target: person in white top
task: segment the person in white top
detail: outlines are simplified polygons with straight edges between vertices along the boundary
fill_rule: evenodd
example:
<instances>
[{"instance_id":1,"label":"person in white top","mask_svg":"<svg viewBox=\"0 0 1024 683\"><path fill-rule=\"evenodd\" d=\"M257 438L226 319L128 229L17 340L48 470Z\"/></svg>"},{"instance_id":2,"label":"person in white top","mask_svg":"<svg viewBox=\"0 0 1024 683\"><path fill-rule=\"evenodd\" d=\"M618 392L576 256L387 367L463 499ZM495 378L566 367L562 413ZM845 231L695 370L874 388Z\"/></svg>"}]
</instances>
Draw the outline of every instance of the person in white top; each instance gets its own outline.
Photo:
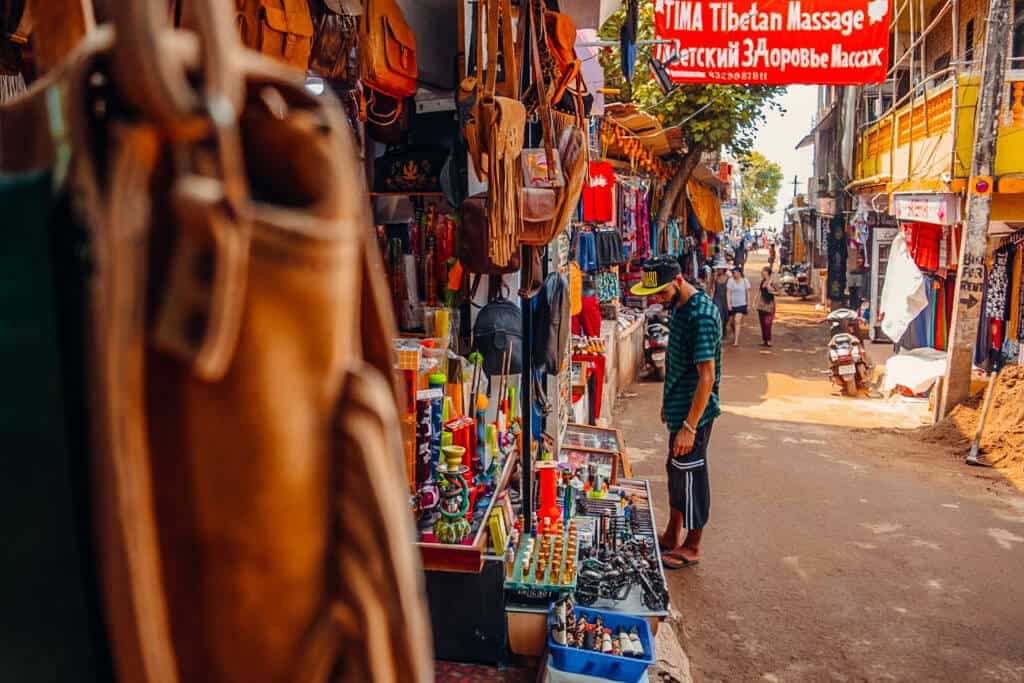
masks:
<instances>
[{"instance_id":1,"label":"person in white top","mask_svg":"<svg viewBox=\"0 0 1024 683\"><path fill-rule=\"evenodd\" d=\"M727 284L729 315L734 331L734 347L739 346L739 340L741 321L748 311L748 295L751 285L745 277L741 268L733 268L732 277Z\"/></svg>"}]
</instances>

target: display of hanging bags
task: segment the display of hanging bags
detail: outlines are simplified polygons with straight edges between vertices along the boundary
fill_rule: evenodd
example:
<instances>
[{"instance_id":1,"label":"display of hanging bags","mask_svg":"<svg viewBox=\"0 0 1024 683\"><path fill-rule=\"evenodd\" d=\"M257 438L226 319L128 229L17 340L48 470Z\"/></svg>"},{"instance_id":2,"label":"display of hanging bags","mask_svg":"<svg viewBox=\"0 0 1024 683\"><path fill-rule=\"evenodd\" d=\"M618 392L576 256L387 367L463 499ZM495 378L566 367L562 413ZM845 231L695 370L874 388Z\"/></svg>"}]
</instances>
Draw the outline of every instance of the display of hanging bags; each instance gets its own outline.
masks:
<instances>
[{"instance_id":1,"label":"display of hanging bags","mask_svg":"<svg viewBox=\"0 0 1024 683\"><path fill-rule=\"evenodd\" d=\"M74 189L74 214L83 232L78 259L87 254L86 283L70 295L81 296L90 445L76 466L89 486L90 513L78 519L82 545L93 545L107 636L117 681L137 683L324 681L433 681L430 638L420 566L409 511L393 502L406 497L390 342L395 335L380 256L372 237L363 175L350 132L334 99L313 97L295 71L237 46L227 7L209 0L197 2L201 44L166 29L164 3L113 0L114 26L97 26L51 82L40 82L20 99L47 102L50 121L72 153L63 184ZM46 545L48 528L18 518L18 532ZM222 103L217 117L204 112L201 102Z\"/></svg>"},{"instance_id":2,"label":"display of hanging bags","mask_svg":"<svg viewBox=\"0 0 1024 683\"><path fill-rule=\"evenodd\" d=\"M526 121L526 110L520 101L494 94L497 77L499 31L503 20L507 25L506 49L511 51L511 17L509 0L481 0L479 11L484 13L486 21L487 67L483 87L477 94L479 99L470 118L473 123L464 130L472 153L475 146L481 157L473 161L478 174L488 182L488 190L463 201L459 258L471 272L484 273L509 272L512 261L518 257L523 218L522 214L523 196L522 169L520 158ZM507 52L506 64L512 54ZM484 251L474 253L481 246Z\"/></svg>"}]
</instances>

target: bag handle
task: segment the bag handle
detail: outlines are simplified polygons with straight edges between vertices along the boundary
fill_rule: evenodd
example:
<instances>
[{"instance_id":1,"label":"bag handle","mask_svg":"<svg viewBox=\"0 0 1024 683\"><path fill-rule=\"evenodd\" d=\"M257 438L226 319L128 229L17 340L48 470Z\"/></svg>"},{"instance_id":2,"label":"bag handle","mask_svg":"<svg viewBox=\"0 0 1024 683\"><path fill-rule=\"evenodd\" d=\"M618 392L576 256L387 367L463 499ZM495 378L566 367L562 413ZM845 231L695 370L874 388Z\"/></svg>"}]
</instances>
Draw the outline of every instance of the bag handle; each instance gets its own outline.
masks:
<instances>
[{"instance_id":1,"label":"bag handle","mask_svg":"<svg viewBox=\"0 0 1024 683\"><path fill-rule=\"evenodd\" d=\"M549 181L555 182L554 172L555 166L553 147L553 136L550 104L541 66L538 43L540 31L536 16L541 10L539 6L535 5L535 0L531 0L528 7L528 17L530 24L528 30L530 39L531 59L531 67L534 77L534 86L536 91L538 104L538 114L541 123L543 144L547 161L547 172Z\"/></svg>"}]
</instances>

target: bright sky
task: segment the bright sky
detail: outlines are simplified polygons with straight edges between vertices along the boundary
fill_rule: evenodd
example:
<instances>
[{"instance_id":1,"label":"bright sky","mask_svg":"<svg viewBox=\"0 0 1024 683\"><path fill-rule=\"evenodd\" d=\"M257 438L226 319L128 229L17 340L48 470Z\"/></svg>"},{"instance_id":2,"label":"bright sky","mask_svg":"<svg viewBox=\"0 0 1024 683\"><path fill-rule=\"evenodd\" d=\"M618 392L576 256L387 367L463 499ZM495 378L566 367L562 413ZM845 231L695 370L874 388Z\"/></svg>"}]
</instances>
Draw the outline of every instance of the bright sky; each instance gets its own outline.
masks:
<instances>
[{"instance_id":1,"label":"bright sky","mask_svg":"<svg viewBox=\"0 0 1024 683\"><path fill-rule=\"evenodd\" d=\"M798 193L805 193L807 180L812 173L813 155L813 145L797 151L794 147L809 132L817 106L817 86L790 86L781 101L786 113L770 112L756 139L755 148L767 158L781 165L784 178L775 213L762 218L761 225L781 229L785 207L790 203L793 195L793 176L798 176L799 182L797 189Z\"/></svg>"}]
</instances>

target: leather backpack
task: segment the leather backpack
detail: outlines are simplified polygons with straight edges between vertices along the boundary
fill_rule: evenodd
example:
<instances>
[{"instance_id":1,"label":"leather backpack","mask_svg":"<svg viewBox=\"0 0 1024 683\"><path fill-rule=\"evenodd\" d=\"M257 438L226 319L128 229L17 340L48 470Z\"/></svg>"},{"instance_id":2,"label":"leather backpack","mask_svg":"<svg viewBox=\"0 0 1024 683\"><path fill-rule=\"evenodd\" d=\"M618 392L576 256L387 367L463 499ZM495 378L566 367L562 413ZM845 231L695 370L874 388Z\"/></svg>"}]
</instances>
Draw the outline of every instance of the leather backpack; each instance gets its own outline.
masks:
<instances>
[{"instance_id":1,"label":"leather backpack","mask_svg":"<svg viewBox=\"0 0 1024 683\"><path fill-rule=\"evenodd\" d=\"M534 311L533 338L533 359L534 369L554 374L559 372L564 362L571 324L570 301L570 286L565 275L558 272L552 272L545 279L544 284L538 296L538 301Z\"/></svg>"},{"instance_id":2,"label":"leather backpack","mask_svg":"<svg viewBox=\"0 0 1024 683\"><path fill-rule=\"evenodd\" d=\"M388 125L398 120L402 110L404 98L413 96L417 89L417 77L418 73L415 36L396 0L365 0L360 27L359 46L361 77L363 84L367 90L367 118L379 125ZM378 102L377 94L386 96Z\"/></svg>"},{"instance_id":3,"label":"leather backpack","mask_svg":"<svg viewBox=\"0 0 1024 683\"><path fill-rule=\"evenodd\" d=\"M522 322L520 308L511 301L500 297L482 308L478 314L474 327L473 334L472 350L480 353L483 359L482 366L485 373L489 376L502 375L508 367L508 374L514 375L522 372Z\"/></svg>"}]
</instances>

